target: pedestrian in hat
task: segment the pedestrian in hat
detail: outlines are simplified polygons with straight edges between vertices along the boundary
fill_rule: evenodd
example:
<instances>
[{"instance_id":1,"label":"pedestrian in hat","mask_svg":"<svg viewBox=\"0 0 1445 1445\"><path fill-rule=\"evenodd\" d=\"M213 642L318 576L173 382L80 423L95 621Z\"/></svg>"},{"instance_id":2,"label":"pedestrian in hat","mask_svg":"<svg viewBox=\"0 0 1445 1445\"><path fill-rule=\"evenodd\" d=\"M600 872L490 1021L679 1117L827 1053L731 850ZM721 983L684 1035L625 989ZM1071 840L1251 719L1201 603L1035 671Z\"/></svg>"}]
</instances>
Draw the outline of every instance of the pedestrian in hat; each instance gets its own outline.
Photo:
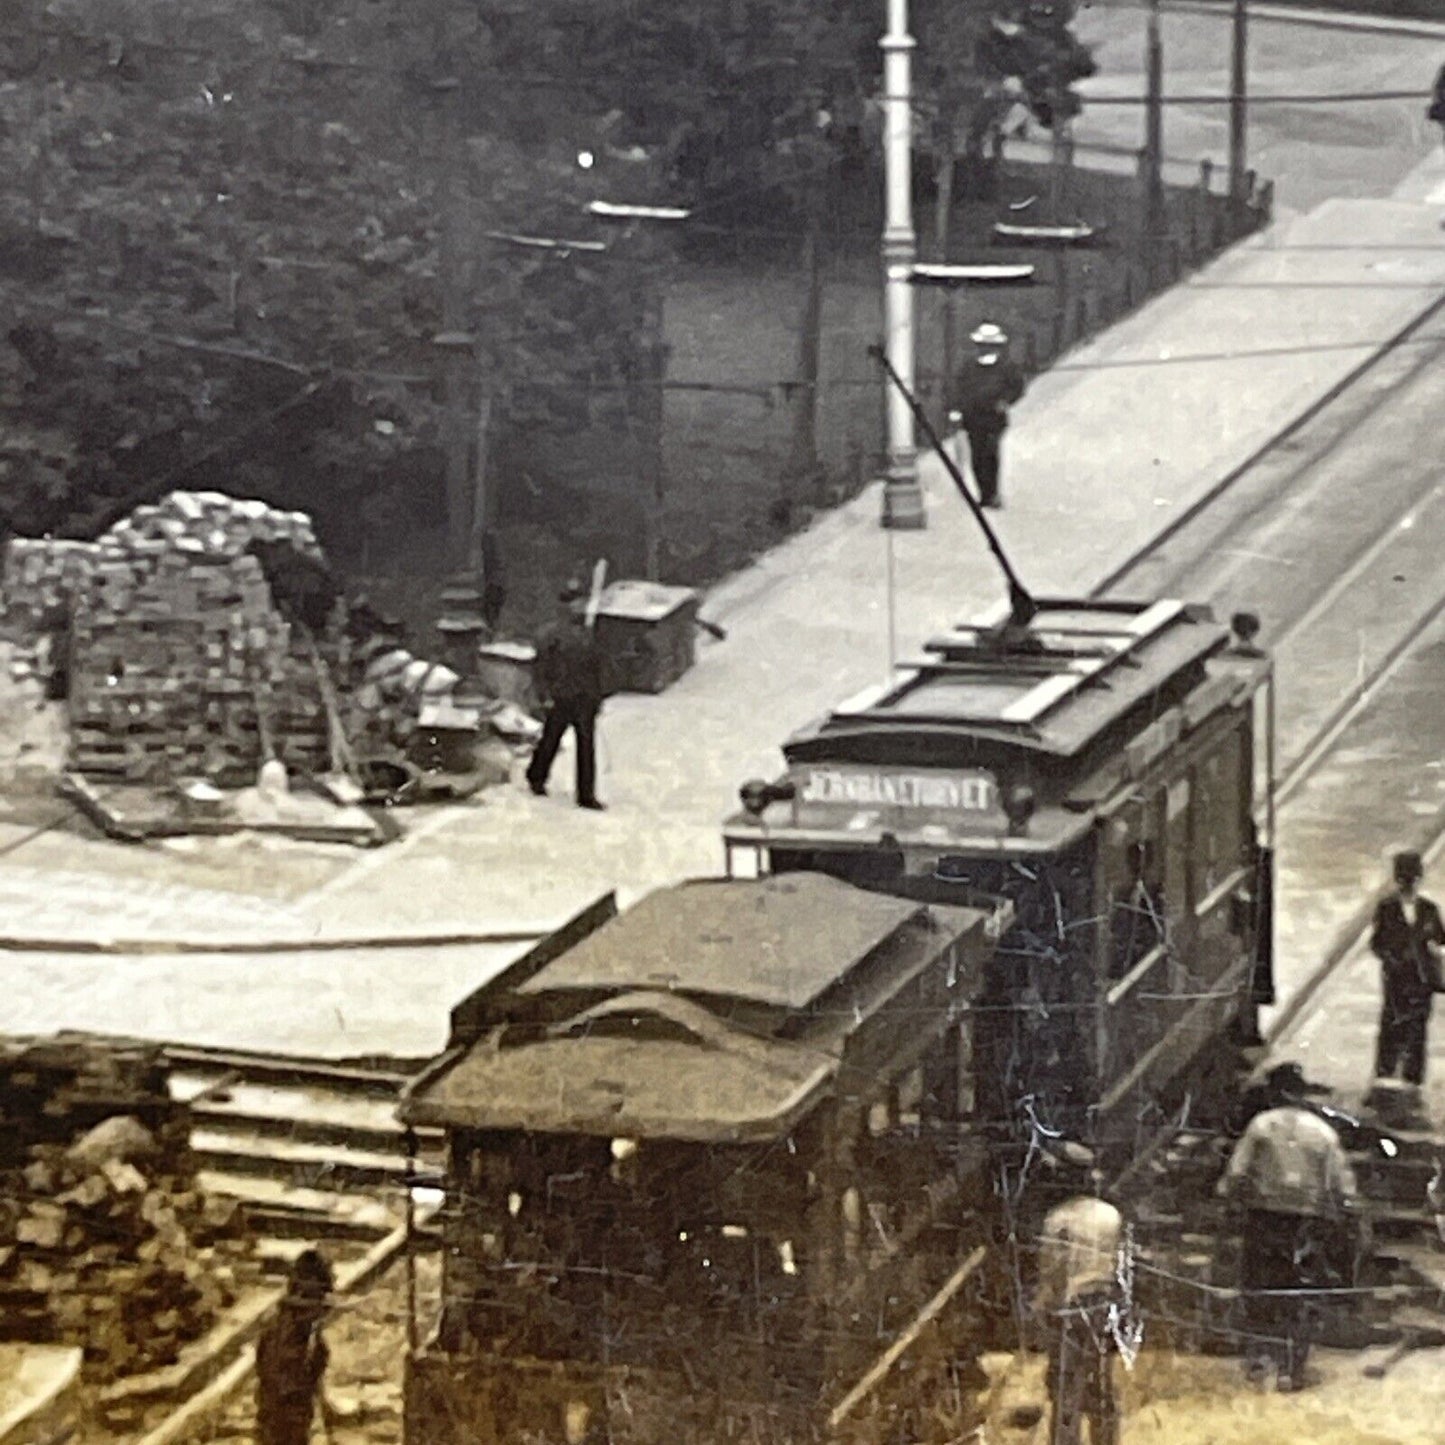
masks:
<instances>
[{"instance_id":1,"label":"pedestrian in hat","mask_svg":"<svg viewBox=\"0 0 1445 1445\"><path fill-rule=\"evenodd\" d=\"M1070 1196L1047 1213L1039 1237L1037 1306L1048 1342L1047 1384L1051 1410L1049 1445L1082 1445L1087 1424L1091 1445L1115 1445L1119 1437L1119 1411L1113 1375L1113 1357L1126 1324L1129 1303L1123 1290L1129 1275L1122 1213L1102 1195L1102 1182L1091 1151L1068 1140L1045 1154L1055 1187L1062 1185Z\"/></svg>"},{"instance_id":2,"label":"pedestrian in hat","mask_svg":"<svg viewBox=\"0 0 1445 1445\"><path fill-rule=\"evenodd\" d=\"M1008 354L1008 336L994 323L984 323L970 335L976 349L955 378L950 401L950 418L958 423L968 439L971 465L983 506L995 508L1002 506L999 480L1001 439L1008 425L1010 408L1024 395L1025 383L1022 371Z\"/></svg>"},{"instance_id":3,"label":"pedestrian in hat","mask_svg":"<svg viewBox=\"0 0 1445 1445\"><path fill-rule=\"evenodd\" d=\"M1404 850L1393 858L1394 890L1377 904L1370 945L1382 966L1383 1000L1375 1068L1376 1079L1389 1080L1400 1070L1406 1085L1417 1092L1424 1079L1427 1034L1434 994L1445 990L1439 953L1445 942L1445 930L1438 905L1418 892L1424 869L1419 853Z\"/></svg>"},{"instance_id":4,"label":"pedestrian in hat","mask_svg":"<svg viewBox=\"0 0 1445 1445\"><path fill-rule=\"evenodd\" d=\"M318 1403L328 1430L338 1417L326 1395L323 1381L330 1355L321 1331L334 1286L331 1268L317 1250L308 1248L297 1257L290 1271L286 1289L275 1314L259 1336L256 1351L257 1406L257 1445L307 1445Z\"/></svg>"},{"instance_id":5,"label":"pedestrian in hat","mask_svg":"<svg viewBox=\"0 0 1445 1445\"><path fill-rule=\"evenodd\" d=\"M579 807L600 812L604 806L596 797L595 724L606 693L604 656L587 617L587 592L580 581L572 580L558 598L565 610L565 619L546 635L537 653L536 678L538 689L547 706L542 732L525 776L534 795L545 796L548 777L563 737L570 727L576 744L576 800Z\"/></svg>"},{"instance_id":6,"label":"pedestrian in hat","mask_svg":"<svg viewBox=\"0 0 1445 1445\"><path fill-rule=\"evenodd\" d=\"M1315 1322L1330 1293L1352 1285L1363 1237L1359 1189L1342 1142L1331 1125L1307 1104L1304 1076L1297 1066L1285 1065L1270 1072L1260 1102L1264 1107L1250 1122L1232 1153L1216 1192L1243 1213L1240 1294L1244 1307L1249 1373L1258 1375L1275 1363L1279 1390L1297 1390L1304 1387Z\"/></svg>"}]
</instances>

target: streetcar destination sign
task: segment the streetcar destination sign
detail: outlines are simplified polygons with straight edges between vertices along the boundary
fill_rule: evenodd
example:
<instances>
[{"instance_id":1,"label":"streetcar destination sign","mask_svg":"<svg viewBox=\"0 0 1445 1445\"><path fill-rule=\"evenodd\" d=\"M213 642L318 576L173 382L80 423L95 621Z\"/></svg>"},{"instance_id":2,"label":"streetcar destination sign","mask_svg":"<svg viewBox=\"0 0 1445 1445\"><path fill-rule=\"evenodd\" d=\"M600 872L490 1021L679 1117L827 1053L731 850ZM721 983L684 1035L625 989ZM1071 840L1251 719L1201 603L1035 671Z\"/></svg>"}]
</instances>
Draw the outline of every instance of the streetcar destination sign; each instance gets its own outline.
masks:
<instances>
[{"instance_id":1,"label":"streetcar destination sign","mask_svg":"<svg viewBox=\"0 0 1445 1445\"><path fill-rule=\"evenodd\" d=\"M998 810L998 785L993 775L982 771L944 771L940 770L896 771L832 767L813 767L800 771L797 798L801 804L861 808L889 808L978 813Z\"/></svg>"}]
</instances>

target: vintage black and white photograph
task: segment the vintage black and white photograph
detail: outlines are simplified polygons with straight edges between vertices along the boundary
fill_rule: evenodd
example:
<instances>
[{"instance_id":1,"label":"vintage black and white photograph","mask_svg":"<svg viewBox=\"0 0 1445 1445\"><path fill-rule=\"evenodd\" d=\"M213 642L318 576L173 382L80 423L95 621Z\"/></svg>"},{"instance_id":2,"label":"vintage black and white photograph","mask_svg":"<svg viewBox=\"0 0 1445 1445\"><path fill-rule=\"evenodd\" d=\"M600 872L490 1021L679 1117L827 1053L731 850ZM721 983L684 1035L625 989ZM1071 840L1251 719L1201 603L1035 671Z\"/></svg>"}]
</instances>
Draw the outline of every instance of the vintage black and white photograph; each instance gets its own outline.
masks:
<instances>
[{"instance_id":1,"label":"vintage black and white photograph","mask_svg":"<svg viewBox=\"0 0 1445 1445\"><path fill-rule=\"evenodd\" d=\"M0 1445L1441 1445L1445 1440L1445 1023L1445 642L1445 0L6 0L0 40Z\"/></svg>"}]
</instances>

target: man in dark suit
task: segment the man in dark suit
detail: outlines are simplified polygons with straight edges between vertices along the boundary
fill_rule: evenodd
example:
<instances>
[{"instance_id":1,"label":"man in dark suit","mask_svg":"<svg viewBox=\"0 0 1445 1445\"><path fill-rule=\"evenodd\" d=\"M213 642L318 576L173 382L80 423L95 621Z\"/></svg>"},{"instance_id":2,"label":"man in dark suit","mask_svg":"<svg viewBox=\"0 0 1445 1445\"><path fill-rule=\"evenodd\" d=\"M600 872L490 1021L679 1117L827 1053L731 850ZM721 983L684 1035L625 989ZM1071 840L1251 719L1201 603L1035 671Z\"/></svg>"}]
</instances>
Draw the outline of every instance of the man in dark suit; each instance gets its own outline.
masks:
<instances>
[{"instance_id":1,"label":"man in dark suit","mask_svg":"<svg viewBox=\"0 0 1445 1445\"><path fill-rule=\"evenodd\" d=\"M1008 355L1008 338L999 326L987 322L970 335L977 350L954 379L949 409L968 439L971 466L983 506L996 509L1002 505L999 479L1001 439L1008 425L1010 408L1023 396L1025 385L1022 371Z\"/></svg>"},{"instance_id":2,"label":"man in dark suit","mask_svg":"<svg viewBox=\"0 0 1445 1445\"><path fill-rule=\"evenodd\" d=\"M1384 998L1379 1035L1375 1073L1378 1079L1392 1078L1400 1067L1406 1083L1416 1088L1423 1084L1428 1023L1435 993L1444 991L1439 950L1445 943L1445 930L1437 904L1417 892L1424 873L1419 853L1402 851L1392 860L1396 890L1377 904L1370 947L1382 964Z\"/></svg>"},{"instance_id":3,"label":"man in dark suit","mask_svg":"<svg viewBox=\"0 0 1445 1445\"><path fill-rule=\"evenodd\" d=\"M603 806L595 795L595 723L605 696L605 660L587 616L587 593L580 582L573 581L563 590L560 600L568 610L567 620L547 634L537 652L536 686L548 706L540 739L526 773L531 792L544 797L552 764L568 727L573 730L576 747L576 794L578 807L601 812Z\"/></svg>"}]
</instances>

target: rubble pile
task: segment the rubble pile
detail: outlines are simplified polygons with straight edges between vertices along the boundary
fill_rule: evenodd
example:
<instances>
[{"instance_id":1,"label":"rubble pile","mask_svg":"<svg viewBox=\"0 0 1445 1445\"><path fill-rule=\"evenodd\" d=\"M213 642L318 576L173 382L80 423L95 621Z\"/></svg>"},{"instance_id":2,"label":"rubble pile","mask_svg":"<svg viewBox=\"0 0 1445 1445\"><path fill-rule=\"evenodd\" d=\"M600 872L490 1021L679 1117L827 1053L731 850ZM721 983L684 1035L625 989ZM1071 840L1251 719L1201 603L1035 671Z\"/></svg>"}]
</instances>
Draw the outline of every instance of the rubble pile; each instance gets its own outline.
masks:
<instances>
[{"instance_id":1,"label":"rubble pile","mask_svg":"<svg viewBox=\"0 0 1445 1445\"><path fill-rule=\"evenodd\" d=\"M153 1138L136 1120L115 1116L76 1146L42 1145L32 1150L30 1162L7 1187L0 1210L0 1327L10 1339L82 1346L89 1376L99 1384L173 1364L184 1345L205 1333L235 1298L238 1271L244 1269L248 1254L235 1201L202 1196L183 1177L167 1173L171 1166Z\"/></svg>"},{"instance_id":2,"label":"rubble pile","mask_svg":"<svg viewBox=\"0 0 1445 1445\"><path fill-rule=\"evenodd\" d=\"M92 543L14 538L6 550L3 595L6 627L50 658L50 695L68 702L69 766L74 774L175 793L193 817L198 782L246 789L269 758L281 762L288 773L326 778L345 770L369 797L382 793L390 800L459 795L509 778L511 749L534 740L538 724L515 707L471 689L468 647L453 648L450 667L417 657L403 646L396 625L362 604L351 607L341 595L306 515L216 493L176 491L155 505L141 506ZM146 827L173 827L170 814L159 814ZM104 810L105 804L88 795L86 805ZM396 786L376 782L396 773Z\"/></svg>"}]
</instances>

